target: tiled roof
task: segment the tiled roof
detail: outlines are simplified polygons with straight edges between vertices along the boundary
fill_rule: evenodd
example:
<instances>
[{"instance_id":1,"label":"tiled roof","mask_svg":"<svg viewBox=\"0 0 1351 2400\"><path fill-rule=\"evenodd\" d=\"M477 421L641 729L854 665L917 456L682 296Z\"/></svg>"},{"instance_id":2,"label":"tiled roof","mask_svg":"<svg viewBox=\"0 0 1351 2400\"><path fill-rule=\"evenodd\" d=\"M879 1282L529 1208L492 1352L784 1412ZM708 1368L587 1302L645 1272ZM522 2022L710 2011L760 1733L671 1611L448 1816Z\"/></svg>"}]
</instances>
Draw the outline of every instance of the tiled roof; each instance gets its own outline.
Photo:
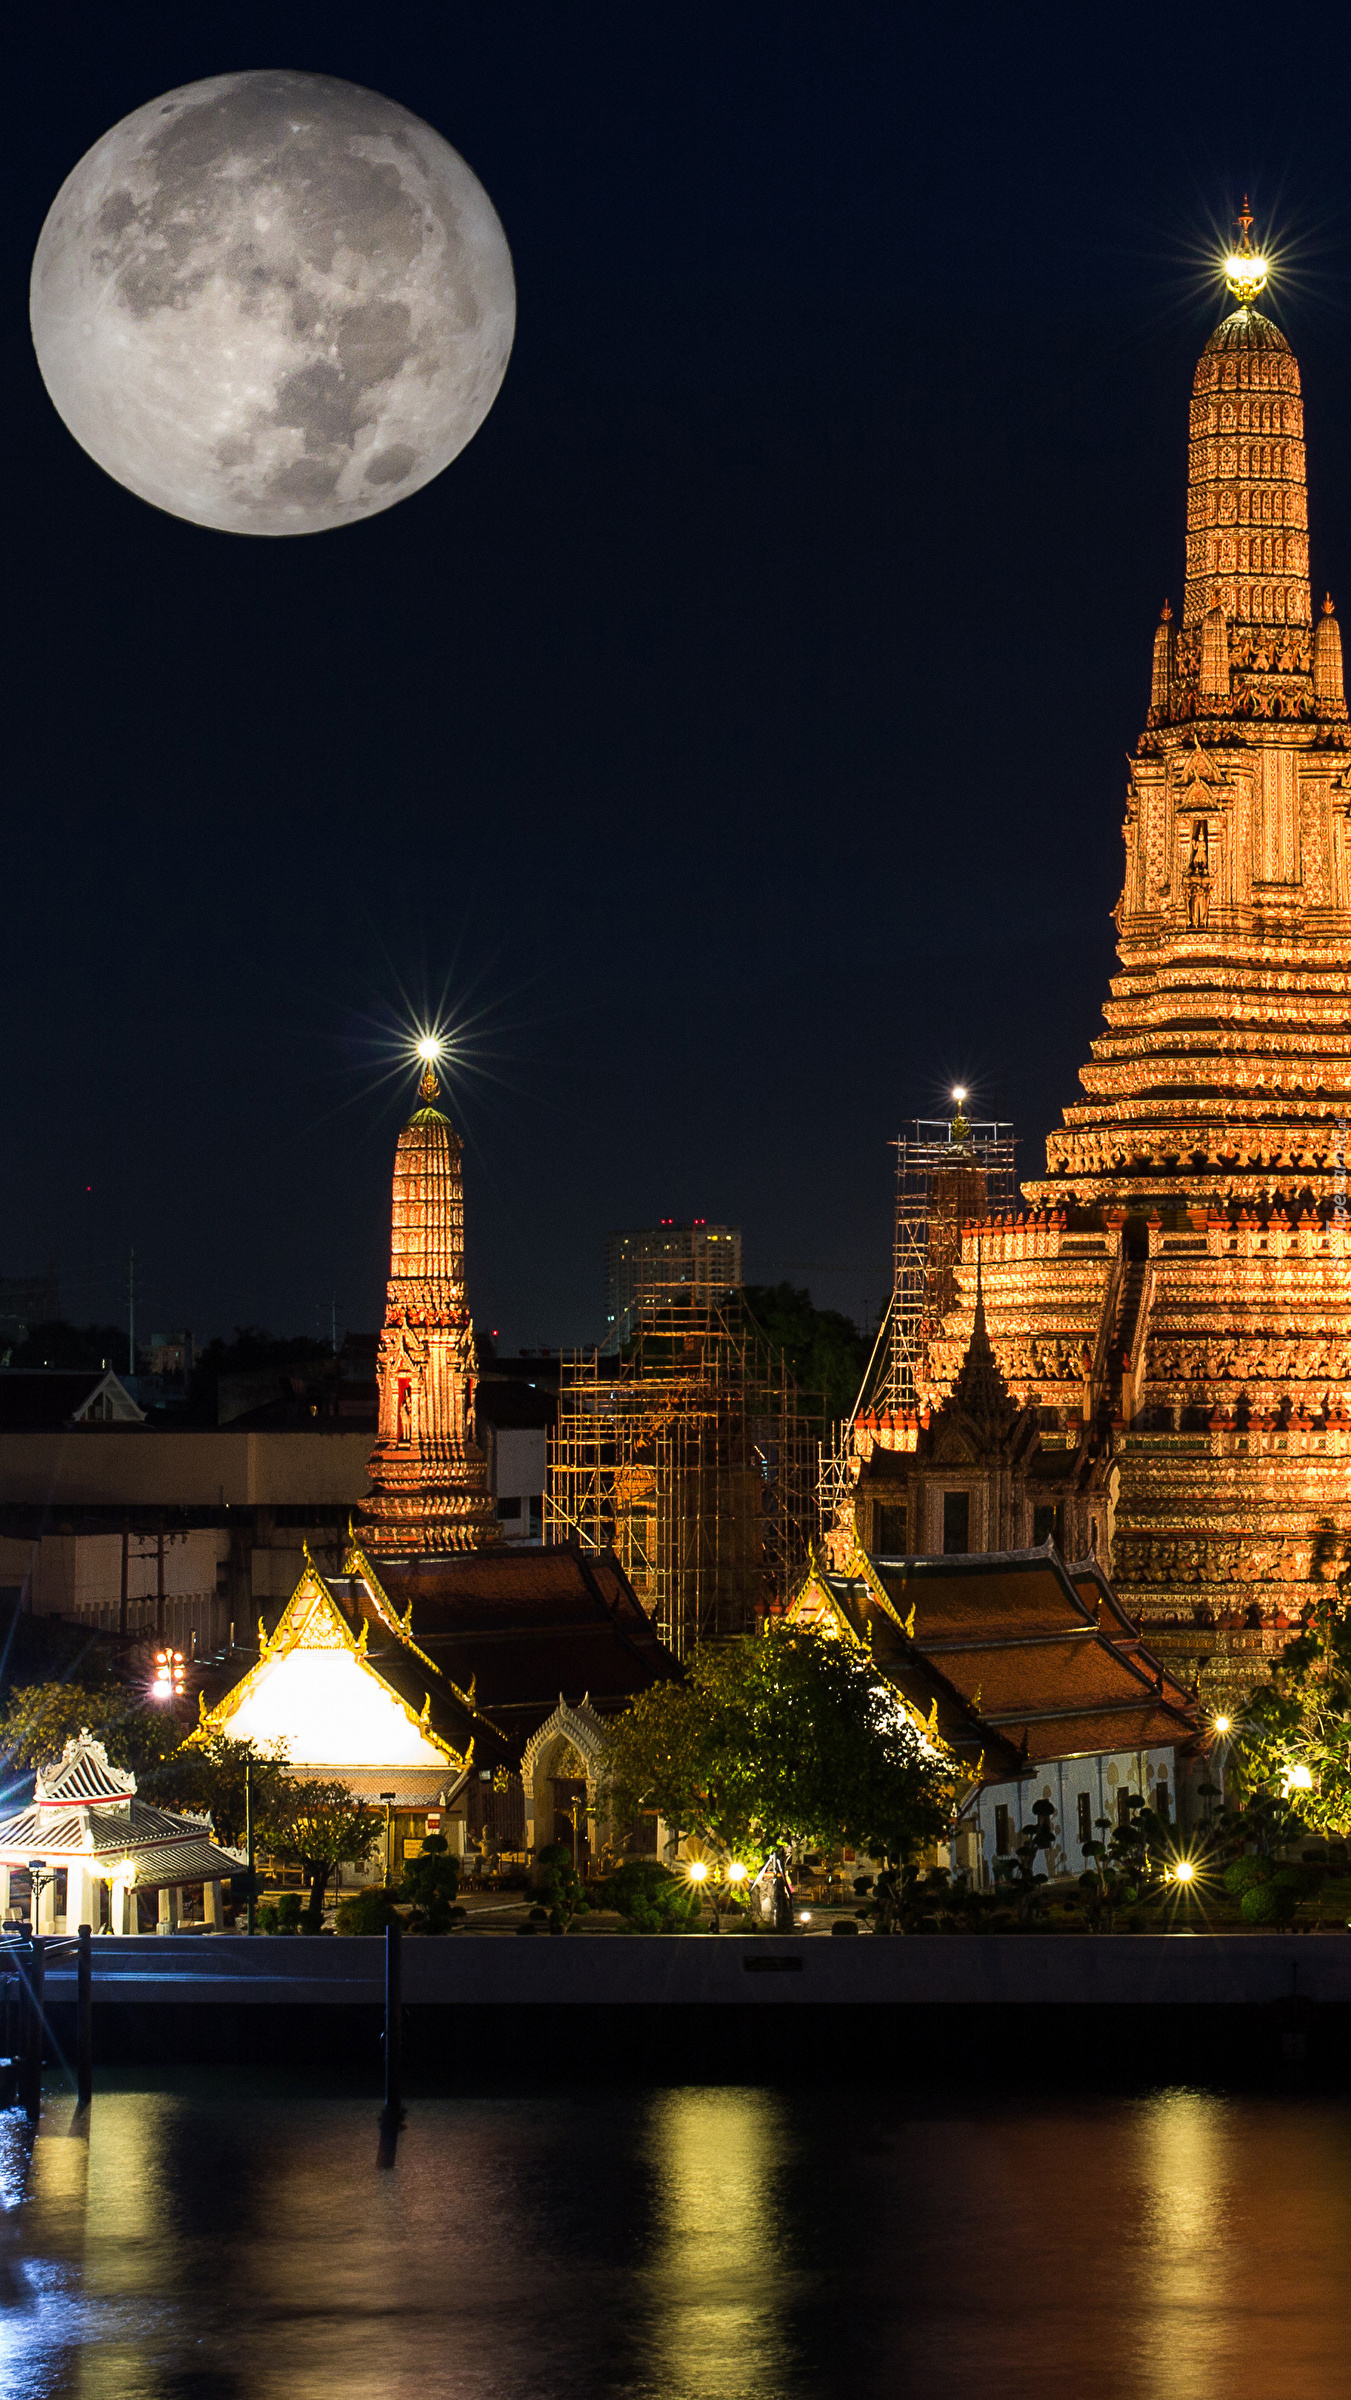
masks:
<instances>
[{"instance_id":1,"label":"tiled roof","mask_svg":"<svg viewBox=\"0 0 1351 2400\"><path fill-rule=\"evenodd\" d=\"M411 1639L464 1690L474 1686L477 1705L510 1732L513 1746L556 1707L560 1691L577 1700L585 1693L602 1713L655 1683L679 1676L679 1666L660 1640L615 1559L559 1547L531 1552L471 1553L439 1560L380 1562L377 1579L399 1617L411 1605ZM372 1639L371 1659L382 1656Z\"/></svg>"},{"instance_id":2,"label":"tiled roof","mask_svg":"<svg viewBox=\"0 0 1351 2400\"><path fill-rule=\"evenodd\" d=\"M104 1745L86 1732L68 1741L60 1761L37 1773L34 1797L39 1808L49 1810L56 1807L121 1807L137 1788L134 1775L110 1766Z\"/></svg>"},{"instance_id":3,"label":"tiled roof","mask_svg":"<svg viewBox=\"0 0 1351 2400\"><path fill-rule=\"evenodd\" d=\"M870 1648L885 1676L916 1706L937 1700L936 1731L964 1765L984 1743L983 1781L1002 1780L1052 1757L1188 1744L1197 1732L1190 1697L1149 1653L1095 1561L1067 1570L1051 1544L1025 1552L905 1560L859 1559L852 1575L813 1569L813 1578Z\"/></svg>"},{"instance_id":4,"label":"tiled roof","mask_svg":"<svg viewBox=\"0 0 1351 2400\"><path fill-rule=\"evenodd\" d=\"M127 1858L135 1864L138 1883L214 1879L232 1874L245 1863L244 1854L214 1843L208 1821L163 1811L132 1798L122 1814L112 1809L92 1810L86 1818L76 1811L56 1817L33 1806L0 1823L0 1858L23 1865L32 1857L102 1860Z\"/></svg>"}]
</instances>

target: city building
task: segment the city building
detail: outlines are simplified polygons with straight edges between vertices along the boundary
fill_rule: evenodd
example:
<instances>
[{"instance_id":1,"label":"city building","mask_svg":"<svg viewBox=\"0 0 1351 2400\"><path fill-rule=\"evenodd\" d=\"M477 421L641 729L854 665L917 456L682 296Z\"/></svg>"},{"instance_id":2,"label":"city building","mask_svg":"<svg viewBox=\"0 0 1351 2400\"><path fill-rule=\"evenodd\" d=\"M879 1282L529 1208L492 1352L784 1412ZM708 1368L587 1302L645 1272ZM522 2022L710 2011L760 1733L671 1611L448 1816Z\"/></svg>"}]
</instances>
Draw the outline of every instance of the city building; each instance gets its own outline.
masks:
<instances>
[{"instance_id":1,"label":"city building","mask_svg":"<svg viewBox=\"0 0 1351 2400\"><path fill-rule=\"evenodd\" d=\"M539 1546L543 1541L549 1441L557 1422L559 1354L540 1350L500 1359L490 1347L481 1360L476 1396L476 1426L485 1453L489 1494L495 1507L502 1539L510 1546Z\"/></svg>"},{"instance_id":2,"label":"city building","mask_svg":"<svg viewBox=\"0 0 1351 2400\"><path fill-rule=\"evenodd\" d=\"M619 1354L640 1331L655 1324L667 1310L714 1309L742 1284L742 1239L740 1230L696 1220L682 1225L668 1219L654 1227L606 1235L606 1333L601 1348L605 1355Z\"/></svg>"},{"instance_id":3,"label":"city building","mask_svg":"<svg viewBox=\"0 0 1351 2400\"><path fill-rule=\"evenodd\" d=\"M1102 1552L1124 1605L1181 1676L1200 1671L1217 1699L1258 1681L1320 1590L1351 1558L1351 1235L1345 1191L1351 1120L1351 753L1340 634L1330 598L1313 619L1299 367L1283 332L1255 307L1261 267L1241 245L1231 287L1239 303L1206 343L1193 384L1184 602L1180 622L1166 608L1154 638L1150 709L1130 766L1125 807L1125 879L1116 915L1120 964L1079 1101L1048 1140L1046 1175L1023 1185L1026 1209L964 1228L952 1307L928 1343L916 1399L935 1410L957 1379L971 1339L980 1271L990 1342L1013 1399L1071 1443L1093 1428L1110 1449L1110 1519Z\"/></svg>"},{"instance_id":4,"label":"city building","mask_svg":"<svg viewBox=\"0 0 1351 2400\"><path fill-rule=\"evenodd\" d=\"M61 1315L58 1265L53 1259L44 1272L28 1276L0 1276L0 1349L24 1339L32 1326L57 1322Z\"/></svg>"},{"instance_id":5,"label":"city building","mask_svg":"<svg viewBox=\"0 0 1351 2400\"><path fill-rule=\"evenodd\" d=\"M441 1088L429 1062L419 1085L420 1102L398 1137L393 1178L391 1264L385 1321L378 1352L378 1432L369 1463L371 1493L361 1510L363 1541L375 1556L436 1555L485 1546L501 1538L475 1422L477 1357L464 1286L464 1213L461 1144L449 1121L433 1104Z\"/></svg>"}]
</instances>

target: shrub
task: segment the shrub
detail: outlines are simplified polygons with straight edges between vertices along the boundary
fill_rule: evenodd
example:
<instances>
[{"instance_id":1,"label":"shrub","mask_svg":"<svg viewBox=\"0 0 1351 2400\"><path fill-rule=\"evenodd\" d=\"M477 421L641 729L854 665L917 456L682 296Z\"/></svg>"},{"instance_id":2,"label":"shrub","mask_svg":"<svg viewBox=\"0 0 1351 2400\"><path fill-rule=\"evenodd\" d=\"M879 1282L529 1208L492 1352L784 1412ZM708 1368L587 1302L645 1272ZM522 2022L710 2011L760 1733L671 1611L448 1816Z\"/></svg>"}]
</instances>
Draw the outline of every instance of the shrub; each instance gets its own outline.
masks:
<instances>
[{"instance_id":1,"label":"shrub","mask_svg":"<svg viewBox=\"0 0 1351 2400\"><path fill-rule=\"evenodd\" d=\"M410 1931L418 1935L436 1935L448 1933L457 1916L462 1919L464 1912L456 1909L459 1883L459 1860L451 1855L445 1837L432 1835L425 1842L422 1855L409 1862L398 1897L411 1904Z\"/></svg>"},{"instance_id":2,"label":"shrub","mask_svg":"<svg viewBox=\"0 0 1351 2400\"><path fill-rule=\"evenodd\" d=\"M1274 1877L1271 1881L1251 1884L1241 1897L1240 1908L1245 1923L1256 1926L1287 1924L1293 1919L1299 1895L1283 1887Z\"/></svg>"},{"instance_id":3,"label":"shrub","mask_svg":"<svg viewBox=\"0 0 1351 2400\"><path fill-rule=\"evenodd\" d=\"M336 1913L337 1932L345 1935L382 1936L391 1917L397 1914L393 1891L377 1886L358 1891L339 1900Z\"/></svg>"},{"instance_id":4,"label":"shrub","mask_svg":"<svg viewBox=\"0 0 1351 2400\"><path fill-rule=\"evenodd\" d=\"M1245 1893L1252 1887L1266 1884L1271 1879L1272 1869L1270 1861L1260 1855L1246 1854L1232 1861L1224 1871L1224 1884L1226 1891L1232 1896L1237 1897Z\"/></svg>"},{"instance_id":5,"label":"shrub","mask_svg":"<svg viewBox=\"0 0 1351 2400\"><path fill-rule=\"evenodd\" d=\"M688 1883L655 1860L632 1860L619 1867L597 1891L598 1904L618 1911L637 1933L675 1933L688 1931L702 1919L699 1899Z\"/></svg>"}]
</instances>

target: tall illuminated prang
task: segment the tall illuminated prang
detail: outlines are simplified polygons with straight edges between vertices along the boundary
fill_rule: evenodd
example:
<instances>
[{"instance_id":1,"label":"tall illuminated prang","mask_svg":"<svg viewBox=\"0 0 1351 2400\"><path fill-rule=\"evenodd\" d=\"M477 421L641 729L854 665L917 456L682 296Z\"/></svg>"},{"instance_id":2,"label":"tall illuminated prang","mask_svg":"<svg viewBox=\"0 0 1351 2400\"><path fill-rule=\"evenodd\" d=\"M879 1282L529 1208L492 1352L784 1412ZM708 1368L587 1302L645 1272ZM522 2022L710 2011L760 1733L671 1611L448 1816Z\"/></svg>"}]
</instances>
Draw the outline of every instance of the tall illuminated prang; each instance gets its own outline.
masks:
<instances>
[{"instance_id":1,"label":"tall illuminated prang","mask_svg":"<svg viewBox=\"0 0 1351 2400\"><path fill-rule=\"evenodd\" d=\"M1351 1555L1351 1234L1346 1201L1351 1118L1351 752L1340 633L1330 598L1313 611L1300 373L1285 334L1252 304L1267 278L1246 207L1225 273L1237 305L1208 339L1192 384L1184 601L1179 621L1166 605L1154 639L1150 704L1125 794L1125 877L1116 912L1120 964L1078 1102L1048 1140L1046 1177L1023 1187L1032 1212L985 1233L984 1294L990 1339L1014 1397L1039 1404L1046 1434L1110 1459L1110 1565L1121 1597L1177 1668L1202 1673L1218 1695L1252 1683ZM977 1281L974 1232L959 1272L959 1303L929 1348L926 1396L936 1402L953 1383L970 1337Z\"/></svg>"},{"instance_id":2,"label":"tall illuminated prang","mask_svg":"<svg viewBox=\"0 0 1351 2400\"><path fill-rule=\"evenodd\" d=\"M482 1548L501 1539L487 1487L485 1458L475 1439L474 1406L477 1360L464 1283L464 1219L461 1144L449 1120L433 1105L441 1090L432 1063L433 1045L424 1043L420 1101L398 1137L393 1180L391 1267L378 1361L378 1438L370 1460L371 1496L362 1506L362 1542L375 1555L416 1557Z\"/></svg>"}]
</instances>

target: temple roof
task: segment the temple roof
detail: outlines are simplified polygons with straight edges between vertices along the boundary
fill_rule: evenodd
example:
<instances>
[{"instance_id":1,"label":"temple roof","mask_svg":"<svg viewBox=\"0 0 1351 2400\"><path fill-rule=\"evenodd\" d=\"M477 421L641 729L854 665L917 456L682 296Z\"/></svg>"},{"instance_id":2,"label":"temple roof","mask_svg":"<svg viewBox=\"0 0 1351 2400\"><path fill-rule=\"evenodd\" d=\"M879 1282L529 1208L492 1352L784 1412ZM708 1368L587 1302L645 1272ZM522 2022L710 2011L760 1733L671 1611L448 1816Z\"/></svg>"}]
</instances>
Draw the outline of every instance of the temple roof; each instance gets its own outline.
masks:
<instances>
[{"instance_id":1,"label":"temple roof","mask_svg":"<svg viewBox=\"0 0 1351 2400\"><path fill-rule=\"evenodd\" d=\"M1197 1732L1191 1699L1145 1648L1093 1561L1067 1569L1051 1542L1038 1549L963 1557L880 1559L857 1553L857 1573L840 1575L815 1564L792 1602L791 1622L820 1621L822 1601L855 1638L864 1640L890 1683L918 1710L937 1708L931 1727L964 1765L984 1747L981 1781L1001 1781L1052 1758L1189 1744Z\"/></svg>"},{"instance_id":2,"label":"temple roof","mask_svg":"<svg viewBox=\"0 0 1351 2400\"><path fill-rule=\"evenodd\" d=\"M264 1742L283 1741L292 1768L349 1779L349 1771L379 1771L387 1783L393 1770L433 1779L437 1788L457 1784L470 1764L492 1768L510 1763L510 1748L497 1727L477 1709L471 1689L462 1688L413 1638L404 1616L390 1604L365 1554L354 1545L342 1576L324 1576L310 1558L271 1636L260 1627L259 1659L208 1711L204 1705L197 1739L213 1731Z\"/></svg>"},{"instance_id":3,"label":"temple roof","mask_svg":"<svg viewBox=\"0 0 1351 2400\"><path fill-rule=\"evenodd\" d=\"M159 1809L136 1798L135 1776L110 1766L104 1746L86 1731L67 1743L61 1760L37 1773L33 1803L0 1822L0 1859L24 1866L34 1857L47 1863L88 1861L96 1872L107 1872L104 1861L127 1862L127 1879L140 1888L226 1878L246 1863L245 1853L215 1842L209 1817Z\"/></svg>"},{"instance_id":4,"label":"temple roof","mask_svg":"<svg viewBox=\"0 0 1351 2400\"><path fill-rule=\"evenodd\" d=\"M635 1694L680 1673L613 1556L561 1547L535 1550L504 1550L379 1563L379 1584L390 1610L409 1627L412 1639L463 1689L473 1688L478 1704L509 1737L514 1750L557 1705L560 1691L578 1699L585 1692L600 1713L624 1706Z\"/></svg>"},{"instance_id":5,"label":"temple roof","mask_svg":"<svg viewBox=\"0 0 1351 2400\"><path fill-rule=\"evenodd\" d=\"M443 1783L454 1770L514 1767L530 1734L558 1705L560 1692L590 1702L602 1714L679 1671L613 1558L566 1549L489 1551L377 1563L354 1541L341 1575L325 1575L310 1561L273 1634L263 1637L259 1660L203 1717L210 1730L288 1740L293 1766L336 1773L355 1790L361 1774ZM357 1755L363 1745L385 1743L384 1755Z\"/></svg>"}]
</instances>

